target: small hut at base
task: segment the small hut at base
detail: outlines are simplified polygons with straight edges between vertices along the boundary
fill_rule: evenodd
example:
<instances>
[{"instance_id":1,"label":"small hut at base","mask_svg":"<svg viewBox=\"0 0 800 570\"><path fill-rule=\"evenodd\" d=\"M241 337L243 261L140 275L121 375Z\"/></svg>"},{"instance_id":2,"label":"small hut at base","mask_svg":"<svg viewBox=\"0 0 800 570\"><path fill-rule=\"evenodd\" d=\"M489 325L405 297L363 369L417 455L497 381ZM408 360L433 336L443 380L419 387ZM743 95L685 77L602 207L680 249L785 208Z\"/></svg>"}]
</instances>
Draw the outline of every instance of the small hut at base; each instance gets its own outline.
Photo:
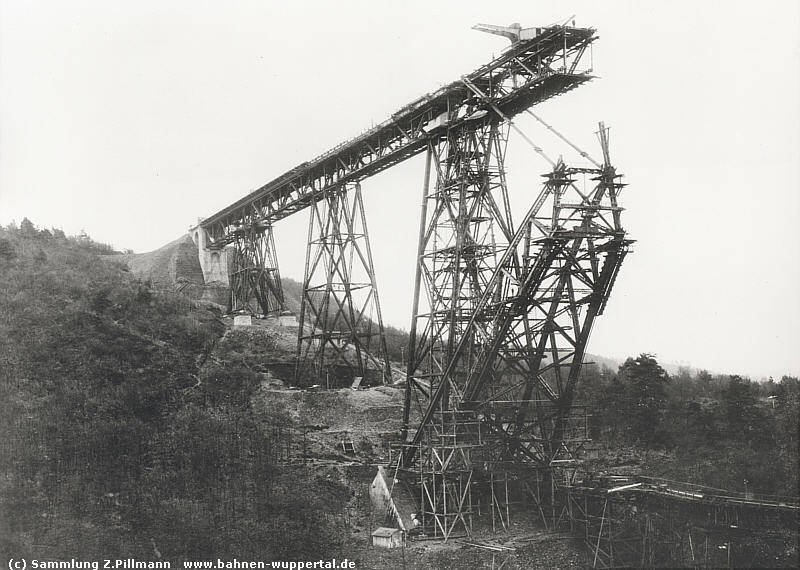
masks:
<instances>
[{"instance_id":1,"label":"small hut at base","mask_svg":"<svg viewBox=\"0 0 800 570\"><path fill-rule=\"evenodd\" d=\"M402 546L404 541L403 532L397 528L380 527L372 533L372 542L373 546L385 548L397 548Z\"/></svg>"}]
</instances>

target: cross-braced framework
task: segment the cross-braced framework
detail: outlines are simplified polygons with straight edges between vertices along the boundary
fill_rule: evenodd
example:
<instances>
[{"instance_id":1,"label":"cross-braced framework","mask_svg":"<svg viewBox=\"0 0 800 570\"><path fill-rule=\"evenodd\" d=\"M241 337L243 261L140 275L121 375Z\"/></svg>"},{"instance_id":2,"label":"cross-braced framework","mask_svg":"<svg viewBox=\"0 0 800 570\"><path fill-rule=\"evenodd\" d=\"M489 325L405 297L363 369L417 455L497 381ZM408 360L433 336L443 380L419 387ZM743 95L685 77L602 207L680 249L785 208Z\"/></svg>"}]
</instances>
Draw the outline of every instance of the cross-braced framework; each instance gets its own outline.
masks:
<instances>
[{"instance_id":1,"label":"cross-braced framework","mask_svg":"<svg viewBox=\"0 0 800 570\"><path fill-rule=\"evenodd\" d=\"M230 303L229 312L238 312L261 313L265 315L280 313L284 308L284 300L275 246L271 224L262 221L250 220L245 224L241 225L234 232L233 268L230 274Z\"/></svg>"},{"instance_id":2,"label":"cross-braced framework","mask_svg":"<svg viewBox=\"0 0 800 570\"><path fill-rule=\"evenodd\" d=\"M435 164L436 178L434 190L427 193L422 215L426 218L421 228L417 274L418 282L411 331L412 339L409 346L408 375L421 390L441 385L441 376L452 357L454 349L464 336L468 324L496 266L498 255L510 240L512 223L503 167L508 126L489 125L472 130L453 131L441 144L430 148L428 158ZM470 360L473 343L466 341L466 351L460 362L464 368ZM428 305L420 312L419 281L423 284ZM407 401L406 411L411 410Z\"/></svg>"},{"instance_id":3,"label":"cross-braced framework","mask_svg":"<svg viewBox=\"0 0 800 570\"><path fill-rule=\"evenodd\" d=\"M508 34L513 44L491 61L472 72L404 106L384 121L359 135L288 171L203 221L201 225L209 237L209 247L219 248L235 241L242 227L250 227L254 221L266 227L301 210L325 207L320 202L349 186L423 152L436 153L437 177L463 187L463 196L450 200L459 194L443 183L435 193L451 194L440 203L468 207L470 228L457 227L466 217L440 211L436 214L442 221L430 243L435 248L428 253L442 256L437 262L440 266L447 263L447 257L462 266L449 274L455 279L449 284L439 283L433 289L451 289L451 296L470 295L452 312L442 302L431 316L427 342L432 346L419 352L438 361L433 367L441 367L458 338L458 330L478 295L477 289L489 274L498 245L507 240L511 227L506 197L495 199L499 212L490 211L493 204L478 195L504 195L502 160L510 118L537 104L569 91L591 80L591 70L579 66L596 38L594 29L563 25L524 29L515 26ZM448 238L441 234L447 225L446 216L451 216L452 235L473 240L468 243L452 243L456 255L434 249ZM440 329L453 329L444 344L433 338ZM323 320L315 317L301 328L301 337L308 334L306 327ZM458 176L476 176L484 181L457 181ZM252 281L246 273L238 282L244 288ZM309 344L326 345L325 338L310 339ZM317 349L301 351L315 359ZM246 259L241 267L255 267ZM487 177L483 175L493 169L497 172ZM304 298L305 307L314 301ZM436 270L435 277L446 276ZM488 180L489 188L480 185Z\"/></svg>"},{"instance_id":4,"label":"cross-braced framework","mask_svg":"<svg viewBox=\"0 0 800 570\"><path fill-rule=\"evenodd\" d=\"M416 496L419 507L416 517L420 530L432 536L445 539L472 534L474 519L490 518L492 530L510 528L511 506L509 487L515 483L513 473L502 471L492 464L491 451L498 442L485 436L481 420L474 411L445 410L437 412L432 421L425 426L423 438L416 447L418 460L413 469L396 469L401 478L400 483L408 494ZM400 453L408 450L401 446Z\"/></svg>"},{"instance_id":5,"label":"cross-braced framework","mask_svg":"<svg viewBox=\"0 0 800 570\"><path fill-rule=\"evenodd\" d=\"M298 343L296 377L300 382L303 378L326 382L331 385L340 384L342 379L352 382L353 378L359 376L366 381L386 381L390 373L387 359L384 331L361 193L360 184L354 184L343 188L327 191L324 199L313 203L311 209Z\"/></svg>"},{"instance_id":6,"label":"cross-braced framework","mask_svg":"<svg viewBox=\"0 0 800 570\"><path fill-rule=\"evenodd\" d=\"M568 489L567 497L572 530L584 538L588 568L653 567L729 568L744 567L792 567L793 548L796 538L792 530L797 528L799 507L787 497L774 497L724 491L694 484L643 477L605 476L598 480L580 481Z\"/></svg>"},{"instance_id":7,"label":"cross-braced framework","mask_svg":"<svg viewBox=\"0 0 800 570\"><path fill-rule=\"evenodd\" d=\"M433 536L448 539L458 527L468 532L472 529L473 504L472 499L474 450L481 447L480 424L473 414L450 411L438 414L434 421L427 425L423 444L419 447L420 457L418 468L421 475L417 481L420 508L420 522L423 528L429 528Z\"/></svg>"},{"instance_id":8,"label":"cross-braced framework","mask_svg":"<svg viewBox=\"0 0 800 570\"><path fill-rule=\"evenodd\" d=\"M431 421L424 426L424 433L414 451L417 459L412 467L402 468L402 460L395 466L401 488L398 493L416 497L419 508L417 512L418 532L445 539L472 534L474 524L495 531L512 529L512 514L527 516L532 512L539 515L546 528L562 528L570 516L565 494L575 474L574 468L557 468L558 481L553 475L554 468L525 465L515 461L504 460L502 450L506 444L498 434L487 429L482 415L472 410L437 410ZM409 445L399 445L400 454L409 453Z\"/></svg>"},{"instance_id":9,"label":"cross-braced framework","mask_svg":"<svg viewBox=\"0 0 800 570\"><path fill-rule=\"evenodd\" d=\"M409 353L418 356L420 347L428 349L427 368L440 371L420 375L420 358L410 365L406 414L410 418L416 405L423 427L438 409L472 409L484 412L484 421L508 442L507 453L514 457L543 464L571 458L563 436L588 337L595 317L602 312L618 270L630 244L621 225L618 197L623 186L608 159L606 131L601 130L606 165L600 168L570 168L560 161L546 177L544 187L487 278L473 284L470 311L461 314L456 306L449 307L450 324L458 321L457 338L442 335L449 348L444 362L438 361L430 343L425 345L426 327ZM458 261L430 269L428 299L461 302L464 297L435 287L439 282L450 283L436 273L451 273ZM465 254L460 264L472 269L476 264ZM470 225L471 219L458 221L462 227ZM411 440L416 443L421 437L419 429ZM492 406L493 402L505 402L503 407Z\"/></svg>"},{"instance_id":10,"label":"cross-braced framework","mask_svg":"<svg viewBox=\"0 0 800 570\"><path fill-rule=\"evenodd\" d=\"M419 419L400 462L407 468L415 462L435 416L446 411L471 411L477 414L492 445L486 451L491 479L495 468L524 464L536 468L569 467L577 461L577 452L586 440L585 423L575 413L572 400L593 320L601 314L630 243L621 225L618 198L623 185L610 161L607 132L601 124L600 135L604 164L595 168L569 167L560 160L546 176L541 192L516 231L512 231L510 218L501 235L508 244L478 247L466 229L492 221L499 227L503 208L449 208L452 201L435 196L438 210L456 213L433 220L421 237L419 272L424 278L430 305L429 311L417 310L414 323L420 332L412 340L404 420ZM426 246L439 229L440 218L446 231L453 227L462 229L446 245L449 256L440 264L428 262L441 258L440 248ZM484 176L478 187L491 187ZM477 263L476 253L488 252ZM471 179L459 174L454 180Z\"/></svg>"}]
</instances>

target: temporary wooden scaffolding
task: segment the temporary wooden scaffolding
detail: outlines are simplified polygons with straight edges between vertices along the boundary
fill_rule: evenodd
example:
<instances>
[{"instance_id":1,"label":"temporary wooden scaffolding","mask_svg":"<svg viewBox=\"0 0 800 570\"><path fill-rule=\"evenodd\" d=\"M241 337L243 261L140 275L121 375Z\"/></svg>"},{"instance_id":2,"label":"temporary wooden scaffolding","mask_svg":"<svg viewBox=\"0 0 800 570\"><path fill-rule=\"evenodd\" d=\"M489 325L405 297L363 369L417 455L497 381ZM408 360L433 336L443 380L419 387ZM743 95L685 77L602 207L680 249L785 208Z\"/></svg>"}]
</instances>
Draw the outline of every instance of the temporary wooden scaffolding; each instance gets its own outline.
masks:
<instances>
[{"instance_id":1,"label":"temporary wooden scaffolding","mask_svg":"<svg viewBox=\"0 0 800 570\"><path fill-rule=\"evenodd\" d=\"M555 459L552 467L510 460L501 453L506 446L501 435L490 430L477 412L468 410L439 410L425 427L425 434L413 452L418 459L412 469L395 466L406 486L417 496L419 507L417 532L446 540L458 536L469 536L478 522L496 532L510 530L513 512L519 513L527 519L531 514L539 515L546 528L563 528L569 521L568 504L564 499L564 486L569 485L576 471L578 460ZM565 431L564 449L570 448L570 456L577 456L575 449L587 441L585 432L586 420L576 412L571 415L575 420L574 427ZM397 462L411 451L405 444L391 460ZM583 408L576 408L585 415Z\"/></svg>"},{"instance_id":2,"label":"temporary wooden scaffolding","mask_svg":"<svg viewBox=\"0 0 800 570\"><path fill-rule=\"evenodd\" d=\"M586 547L588 568L651 567L730 568L737 567L783 567L791 563L792 549L798 523L800 505L785 498L748 496L685 483L642 477L633 478L620 476L580 482L569 489L568 497L573 531L582 536Z\"/></svg>"}]
</instances>

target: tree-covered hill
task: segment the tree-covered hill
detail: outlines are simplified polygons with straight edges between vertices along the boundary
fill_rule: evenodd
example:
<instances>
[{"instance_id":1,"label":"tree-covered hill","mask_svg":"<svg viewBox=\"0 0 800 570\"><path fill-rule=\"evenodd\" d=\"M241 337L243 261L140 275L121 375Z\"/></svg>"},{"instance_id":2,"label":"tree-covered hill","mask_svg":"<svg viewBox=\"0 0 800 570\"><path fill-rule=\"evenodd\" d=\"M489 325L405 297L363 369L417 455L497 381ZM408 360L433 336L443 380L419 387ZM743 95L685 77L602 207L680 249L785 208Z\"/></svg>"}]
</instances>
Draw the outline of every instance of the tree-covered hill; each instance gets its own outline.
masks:
<instances>
[{"instance_id":1,"label":"tree-covered hill","mask_svg":"<svg viewBox=\"0 0 800 570\"><path fill-rule=\"evenodd\" d=\"M332 558L356 547L346 513L352 508L354 487L334 472L281 460L287 431L320 418L290 418L265 392L254 398L264 373L254 361L275 356L268 338L257 338L257 349L225 329L218 315L179 293L164 291L134 277L112 247L54 229L38 229L26 219L17 227L0 228L0 552L5 558L80 559L131 558L179 562L186 559L305 560ZM576 403L590 407L590 437L601 446L601 459L590 467L616 472L622 464L634 472L731 489L797 496L799 380L789 377L761 384L736 376L715 376L704 372L667 374L652 355L627 359L617 370L601 366L585 366ZM404 331L389 330L389 355L398 362L407 339ZM388 411L358 416L379 426ZM287 281L287 297L299 299L298 284Z\"/></svg>"},{"instance_id":2,"label":"tree-covered hill","mask_svg":"<svg viewBox=\"0 0 800 570\"><path fill-rule=\"evenodd\" d=\"M293 559L328 556L340 543L341 526L335 523L346 495L343 485L317 479L311 472L276 462L274 450L280 447L280 412L253 414L249 398L258 385L257 375L235 359L221 362L218 347L224 328L215 314L195 306L184 295L159 293L130 274L126 265L108 256L114 249L85 237L68 237L58 230L39 230L27 219L18 227L0 228L0 552L8 557L62 559L136 558L155 561L160 555L174 563L186 558Z\"/></svg>"},{"instance_id":3,"label":"tree-covered hill","mask_svg":"<svg viewBox=\"0 0 800 570\"><path fill-rule=\"evenodd\" d=\"M712 375L705 371L693 373L683 369L672 375L667 374L651 354L628 359L615 371L605 367L585 366L579 386L578 403L586 405L590 411L590 436L595 443L601 444L603 461L607 468L613 466L615 456L620 457L635 472L738 491L798 498L798 431L800 427L800 380L786 375L778 382L757 383L736 375Z\"/></svg>"}]
</instances>

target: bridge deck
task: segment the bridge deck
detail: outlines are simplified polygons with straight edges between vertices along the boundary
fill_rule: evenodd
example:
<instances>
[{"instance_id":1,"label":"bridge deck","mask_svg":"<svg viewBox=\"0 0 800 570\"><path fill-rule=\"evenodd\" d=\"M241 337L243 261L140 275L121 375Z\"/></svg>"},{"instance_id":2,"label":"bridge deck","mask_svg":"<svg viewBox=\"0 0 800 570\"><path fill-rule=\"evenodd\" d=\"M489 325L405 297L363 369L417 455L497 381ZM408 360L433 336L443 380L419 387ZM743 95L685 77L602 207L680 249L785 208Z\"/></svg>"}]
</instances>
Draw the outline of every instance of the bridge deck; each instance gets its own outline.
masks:
<instances>
[{"instance_id":1,"label":"bridge deck","mask_svg":"<svg viewBox=\"0 0 800 570\"><path fill-rule=\"evenodd\" d=\"M290 170L199 223L208 232L211 245L221 246L232 241L235 233L252 224L269 224L301 210L323 197L325 190L335 189L349 182L360 181L425 150L429 143L435 143L447 137L448 130L473 127L488 122L499 122L551 97L567 92L592 78L588 73L575 70L584 51L595 38L594 29L557 26L540 29L533 39L516 42L498 57L468 75L416 100L400 109L385 121L317 157ZM476 87L487 97L481 98L467 86L467 81Z\"/></svg>"}]
</instances>

